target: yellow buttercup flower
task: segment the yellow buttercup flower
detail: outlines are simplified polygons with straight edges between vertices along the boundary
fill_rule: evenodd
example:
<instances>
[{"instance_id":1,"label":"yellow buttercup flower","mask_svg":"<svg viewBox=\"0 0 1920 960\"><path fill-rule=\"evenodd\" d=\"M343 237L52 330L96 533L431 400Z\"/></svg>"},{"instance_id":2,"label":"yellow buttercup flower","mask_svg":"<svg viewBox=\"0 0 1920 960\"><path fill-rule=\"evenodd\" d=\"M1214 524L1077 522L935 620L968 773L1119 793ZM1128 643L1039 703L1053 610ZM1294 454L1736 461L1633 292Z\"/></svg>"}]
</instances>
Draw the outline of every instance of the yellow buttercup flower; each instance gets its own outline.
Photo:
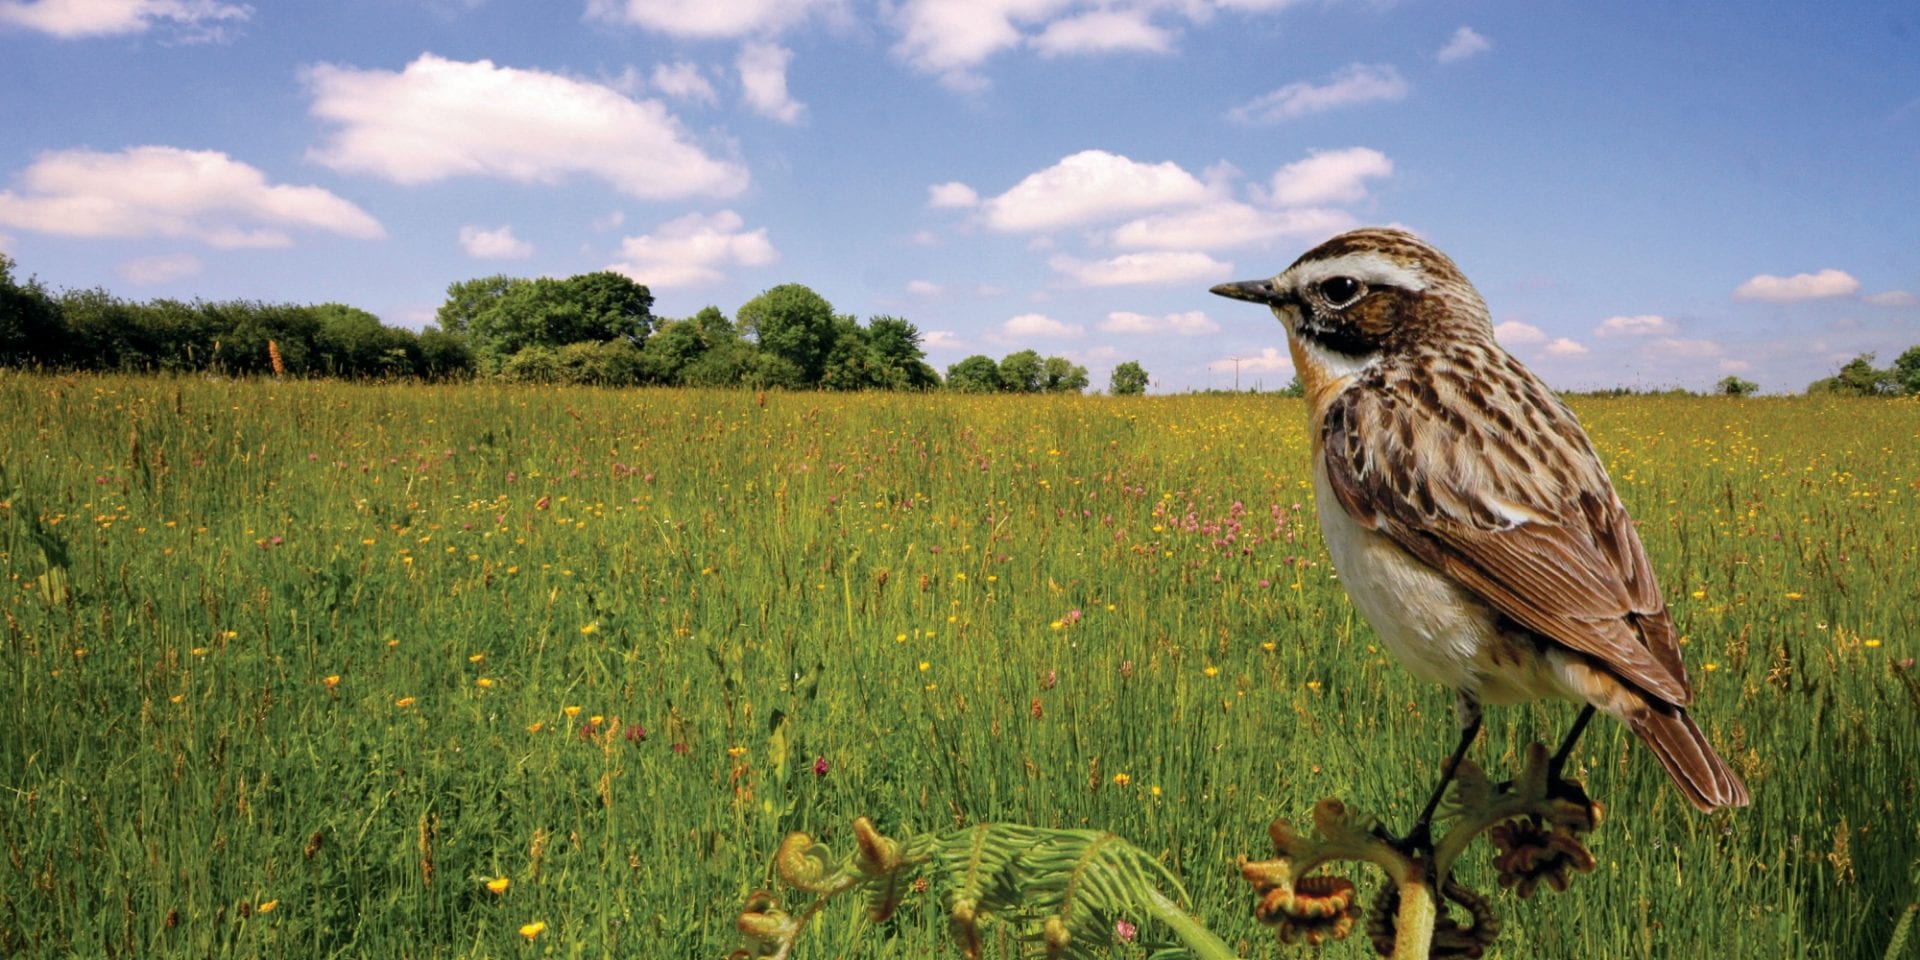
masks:
<instances>
[{"instance_id":1,"label":"yellow buttercup flower","mask_svg":"<svg viewBox=\"0 0 1920 960\"><path fill-rule=\"evenodd\" d=\"M544 921L534 921L521 926L518 931L520 935L530 941L546 930L547 926Z\"/></svg>"},{"instance_id":2,"label":"yellow buttercup flower","mask_svg":"<svg viewBox=\"0 0 1920 960\"><path fill-rule=\"evenodd\" d=\"M395 707L403 709L408 708L414 705L417 701L415 697L411 696L398 698L395 702Z\"/></svg>"},{"instance_id":3,"label":"yellow buttercup flower","mask_svg":"<svg viewBox=\"0 0 1920 960\"><path fill-rule=\"evenodd\" d=\"M485 884L486 889L491 893L498 895L504 894L508 891L511 882L509 878L505 877L500 877L494 879L488 880Z\"/></svg>"}]
</instances>

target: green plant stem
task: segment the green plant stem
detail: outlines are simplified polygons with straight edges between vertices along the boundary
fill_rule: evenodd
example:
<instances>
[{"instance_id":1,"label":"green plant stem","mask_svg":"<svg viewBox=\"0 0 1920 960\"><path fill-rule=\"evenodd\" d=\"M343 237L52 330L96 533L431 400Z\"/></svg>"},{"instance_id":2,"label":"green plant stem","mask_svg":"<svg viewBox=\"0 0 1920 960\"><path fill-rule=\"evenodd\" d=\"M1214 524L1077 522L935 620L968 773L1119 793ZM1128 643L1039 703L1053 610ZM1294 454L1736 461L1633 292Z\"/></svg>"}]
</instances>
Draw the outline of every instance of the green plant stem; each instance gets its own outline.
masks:
<instances>
[{"instance_id":1,"label":"green plant stem","mask_svg":"<svg viewBox=\"0 0 1920 960\"><path fill-rule=\"evenodd\" d=\"M1145 900L1145 906L1149 915L1172 929L1196 960L1235 960L1236 955L1228 945L1174 902L1157 891L1150 891Z\"/></svg>"}]
</instances>

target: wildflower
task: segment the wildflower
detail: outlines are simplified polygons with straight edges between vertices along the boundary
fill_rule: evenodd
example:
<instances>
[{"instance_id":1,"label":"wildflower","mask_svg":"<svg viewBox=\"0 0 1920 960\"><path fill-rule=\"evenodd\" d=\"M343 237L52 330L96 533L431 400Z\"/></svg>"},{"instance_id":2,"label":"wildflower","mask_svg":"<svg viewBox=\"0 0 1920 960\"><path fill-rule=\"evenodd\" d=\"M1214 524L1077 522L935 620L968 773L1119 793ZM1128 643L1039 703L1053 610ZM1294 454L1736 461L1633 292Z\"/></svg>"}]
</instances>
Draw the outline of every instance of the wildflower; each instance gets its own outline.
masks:
<instances>
[{"instance_id":1,"label":"wildflower","mask_svg":"<svg viewBox=\"0 0 1920 960\"><path fill-rule=\"evenodd\" d=\"M582 708L576 705L563 706L563 713L570 719L575 717L580 713Z\"/></svg>"},{"instance_id":2,"label":"wildflower","mask_svg":"<svg viewBox=\"0 0 1920 960\"><path fill-rule=\"evenodd\" d=\"M1162 793L1162 788L1156 784L1149 787L1149 794L1154 797L1160 797Z\"/></svg>"},{"instance_id":3,"label":"wildflower","mask_svg":"<svg viewBox=\"0 0 1920 960\"><path fill-rule=\"evenodd\" d=\"M645 742L647 735L645 729L641 724L636 723L626 726L623 732L624 738L629 742Z\"/></svg>"},{"instance_id":4,"label":"wildflower","mask_svg":"<svg viewBox=\"0 0 1920 960\"><path fill-rule=\"evenodd\" d=\"M594 726L600 726L604 721L604 716L595 714L589 717L588 724Z\"/></svg>"},{"instance_id":5,"label":"wildflower","mask_svg":"<svg viewBox=\"0 0 1920 960\"><path fill-rule=\"evenodd\" d=\"M1121 943L1131 943L1136 937L1138 930L1136 926L1124 919L1118 919L1115 925L1115 936Z\"/></svg>"},{"instance_id":6,"label":"wildflower","mask_svg":"<svg viewBox=\"0 0 1920 960\"><path fill-rule=\"evenodd\" d=\"M176 705L182 703L184 700L184 694L175 694L169 698L169 702Z\"/></svg>"},{"instance_id":7,"label":"wildflower","mask_svg":"<svg viewBox=\"0 0 1920 960\"><path fill-rule=\"evenodd\" d=\"M537 721L525 727L528 733L537 733L544 729L545 725L544 721Z\"/></svg>"},{"instance_id":8,"label":"wildflower","mask_svg":"<svg viewBox=\"0 0 1920 960\"><path fill-rule=\"evenodd\" d=\"M508 891L511 882L509 878L504 876L486 881L485 888L491 893L498 895L504 894Z\"/></svg>"},{"instance_id":9,"label":"wildflower","mask_svg":"<svg viewBox=\"0 0 1920 960\"><path fill-rule=\"evenodd\" d=\"M825 777L831 768L828 760L823 755L816 758L812 768L816 777Z\"/></svg>"},{"instance_id":10,"label":"wildflower","mask_svg":"<svg viewBox=\"0 0 1920 960\"><path fill-rule=\"evenodd\" d=\"M1206 677L1213 678L1217 676L1219 672L1218 667L1210 664L1205 666L1203 672Z\"/></svg>"},{"instance_id":11,"label":"wildflower","mask_svg":"<svg viewBox=\"0 0 1920 960\"><path fill-rule=\"evenodd\" d=\"M1276 652L1277 644L1275 641L1264 641L1260 646L1263 651L1270 653Z\"/></svg>"},{"instance_id":12,"label":"wildflower","mask_svg":"<svg viewBox=\"0 0 1920 960\"><path fill-rule=\"evenodd\" d=\"M1718 670L1718 664L1713 662L1709 662L1704 665L1704 670L1707 672L1714 672Z\"/></svg>"},{"instance_id":13,"label":"wildflower","mask_svg":"<svg viewBox=\"0 0 1920 960\"><path fill-rule=\"evenodd\" d=\"M583 635L590 635L598 631L600 624L596 621L585 624L579 628L579 632Z\"/></svg>"},{"instance_id":14,"label":"wildflower","mask_svg":"<svg viewBox=\"0 0 1920 960\"><path fill-rule=\"evenodd\" d=\"M930 662L926 661L921 661L918 665L918 670L921 672L926 672L930 670L931 666Z\"/></svg>"},{"instance_id":15,"label":"wildflower","mask_svg":"<svg viewBox=\"0 0 1920 960\"><path fill-rule=\"evenodd\" d=\"M1881 646L1882 641L1878 639L1866 639L1863 645L1868 648L1877 648Z\"/></svg>"},{"instance_id":16,"label":"wildflower","mask_svg":"<svg viewBox=\"0 0 1920 960\"><path fill-rule=\"evenodd\" d=\"M1040 698L1034 697L1030 703L1030 714L1033 719L1038 720L1043 718L1043 704Z\"/></svg>"},{"instance_id":17,"label":"wildflower","mask_svg":"<svg viewBox=\"0 0 1920 960\"><path fill-rule=\"evenodd\" d=\"M548 928L544 921L534 921L521 926L518 931L520 935L530 942Z\"/></svg>"},{"instance_id":18,"label":"wildflower","mask_svg":"<svg viewBox=\"0 0 1920 960\"><path fill-rule=\"evenodd\" d=\"M486 657L485 652L472 654L468 658L468 663L478 665L485 661Z\"/></svg>"},{"instance_id":19,"label":"wildflower","mask_svg":"<svg viewBox=\"0 0 1920 960\"><path fill-rule=\"evenodd\" d=\"M477 686L482 689L488 689L494 686L495 682L492 678L486 677L480 677L475 680Z\"/></svg>"},{"instance_id":20,"label":"wildflower","mask_svg":"<svg viewBox=\"0 0 1920 960\"><path fill-rule=\"evenodd\" d=\"M727 753L729 757L737 759L745 755L747 751L746 747L738 745L728 747Z\"/></svg>"},{"instance_id":21,"label":"wildflower","mask_svg":"<svg viewBox=\"0 0 1920 960\"><path fill-rule=\"evenodd\" d=\"M1049 669L1043 677L1041 685L1043 689L1050 690L1054 688L1057 684L1057 671Z\"/></svg>"},{"instance_id":22,"label":"wildflower","mask_svg":"<svg viewBox=\"0 0 1920 960\"><path fill-rule=\"evenodd\" d=\"M1131 776L1124 772L1119 772L1114 774L1112 781L1115 786L1124 788L1130 785L1131 781Z\"/></svg>"},{"instance_id":23,"label":"wildflower","mask_svg":"<svg viewBox=\"0 0 1920 960\"><path fill-rule=\"evenodd\" d=\"M276 899L270 899L258 905L255 912L259 914L265 914L271 912L277 908L279 901Z\"/></svg>"},{"instance_id":24,"label":"wildflower","mask_svg":"<svg viewBox=\"0 0 1920 960\"><path fill-rule=\"evenodd\" d=\"M1787 592L1782 596L1789 601L1797 601L1803 599L1803 594L1799 592Z\"/></svg>"},{"instance_id":25,"label":"wildflower","mask_svg":"<svg viewBox=\"0 0 1920 960\"><path fill-rule=\"evenodd\" d=\"M323 678L323 684L329 691L333 691L337 687L341 680L341 676L337 674L329 675Z\"/></svg>"},{"instance_id":26,"label":"wildflower","mask_svg":"<svg viewBox=\"0 0 1920 960\"><path fill-rule=\"evenodd\" d=\"M405 709L412 707L418 700L412 696L406 696L400 698L395 701L395 708Z\"/></svg>"}]
</instances>

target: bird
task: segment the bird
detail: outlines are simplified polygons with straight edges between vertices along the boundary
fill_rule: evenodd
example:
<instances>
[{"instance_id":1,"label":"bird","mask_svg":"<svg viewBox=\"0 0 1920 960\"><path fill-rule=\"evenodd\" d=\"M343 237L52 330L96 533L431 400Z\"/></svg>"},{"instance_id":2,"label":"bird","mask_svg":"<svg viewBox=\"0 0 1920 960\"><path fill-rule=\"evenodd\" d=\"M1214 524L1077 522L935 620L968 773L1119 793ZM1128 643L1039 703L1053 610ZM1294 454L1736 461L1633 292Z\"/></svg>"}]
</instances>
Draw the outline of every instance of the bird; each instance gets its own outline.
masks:
<instances>
[{"instance_id":1,"label":"bird","mask_svg":"<svg viewBox=\"0 0 1920 960\"><path fill-rule=\"evenodd\" d=\"M1459 739L1439 782L1403 843L1430 846L1430 823L1452 775L1480 730L1483 706L1560 699L1585 704L1548 764L1555 783L1596 709L1623 721L1655 757L1683 796L1702 812L1748 805L1749 791L1688 714L1694 699L1673 621L1635 527L1578 417L1540 379L1497 343L1487 303L1450 257L1410 231L1362 227L1321 242L1271 279L1219 284L1211 293L1268 306L1283 325L1308 405L1315 509L1337 577L1385 646L1416 676L1454 689Z\"/></svg>"}]
</instances>

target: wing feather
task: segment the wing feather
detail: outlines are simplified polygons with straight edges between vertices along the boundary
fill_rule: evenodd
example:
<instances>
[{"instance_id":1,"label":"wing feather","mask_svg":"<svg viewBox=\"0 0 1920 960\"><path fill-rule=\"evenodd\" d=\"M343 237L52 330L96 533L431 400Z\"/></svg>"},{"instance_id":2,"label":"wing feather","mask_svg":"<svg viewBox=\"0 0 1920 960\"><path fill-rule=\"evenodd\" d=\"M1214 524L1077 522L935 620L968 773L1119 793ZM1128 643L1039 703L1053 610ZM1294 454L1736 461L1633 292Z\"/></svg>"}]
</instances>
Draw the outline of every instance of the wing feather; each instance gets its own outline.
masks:
<instances>
[{"instance_id":1,"label":"wing feather","mask_svg":"<svg viewBox=\"0 0 1920 960\"><path fill-rule=\"evenodd\" d=\"M1378 531L1530 631L1594 659L1628 682L1677 707L1691 703L1692 696L1667 609L1636 531L1572 413L1515 363L1509 372L1476 391L1427 389L1410 394L1386 390L1387 378L1357 384L1335 399L1322 421L1322 458L1335 497L1350 517ZM1525 412L1528 433L1499 431L1496 424L1517 422L1514 414L1462 416L1460 404L1496 404ZM1421 410L1428 403L1449 409Z\"/></svg>"}]
</instances>

